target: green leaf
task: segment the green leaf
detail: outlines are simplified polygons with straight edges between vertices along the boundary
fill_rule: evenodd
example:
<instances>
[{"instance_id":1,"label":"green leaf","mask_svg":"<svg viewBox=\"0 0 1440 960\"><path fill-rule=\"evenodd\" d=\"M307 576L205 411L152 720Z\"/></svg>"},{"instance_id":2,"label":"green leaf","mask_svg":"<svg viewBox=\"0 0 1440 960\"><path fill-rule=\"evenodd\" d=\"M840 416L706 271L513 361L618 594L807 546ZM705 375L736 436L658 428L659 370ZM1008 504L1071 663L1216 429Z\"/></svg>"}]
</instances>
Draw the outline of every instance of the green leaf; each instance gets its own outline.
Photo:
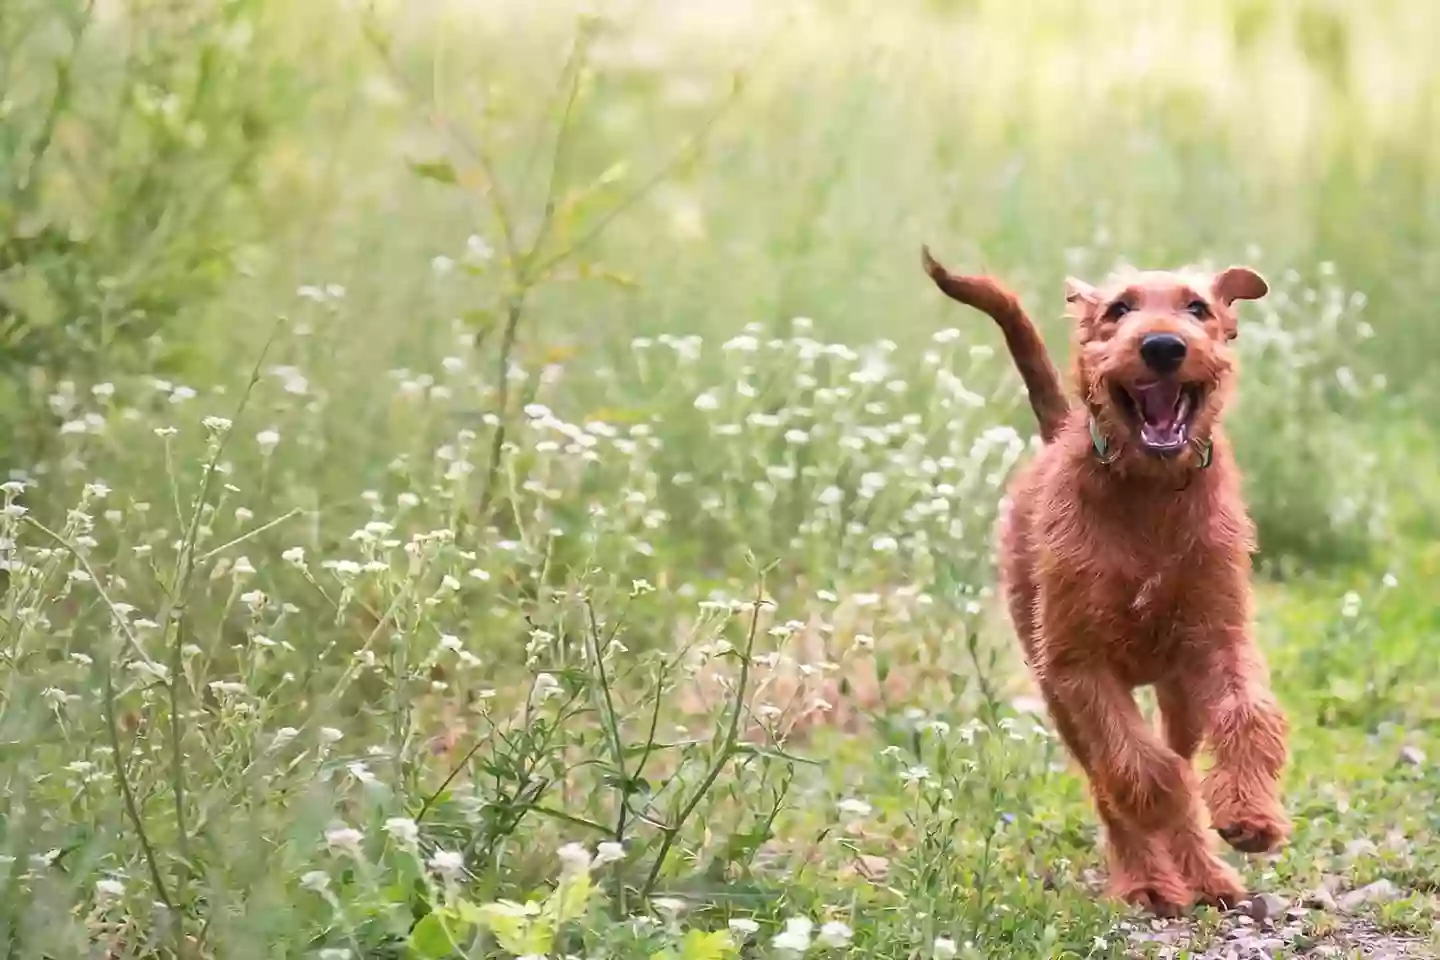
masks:
<instances>
[{"instance_id":1,"label":"green leaf","mask_svg":"<svg viewBox=\"0 0 1440 960\"><path fill-rule=\"evenodd\" d=\"M613 164L604 171L600 175L594 182L596 186L608 185L621 180L628 175L629 163L623 159Z\"/></svg>"},{"instance_id":2,"label":"green leaf","mask_svg":"<svg viewBox=\"0 0 1440 960\"><path fill-rule=\"evenodd\" d=\"M422 960L443 960L454 955L459 950L459 941L468 934L470 925L446 916L439 911L428 915L412 928L408 944L409 955Z\"/></svg>"},{"instance_id":3,"label":"green leaf","mask_svg":"<svg viewBox=\"0 0 1440 960\"><path fill-rule=\"evenodd\" d=\"M583 916L592 890L592 884L588 873L581 873L561 878L559 887L547 898L545 905L545 915L552 918L556 928L565 923Z\"/></svg>"},{"instance_id":4,"label":"green leaf","mask_svg":"<svg viewBox=\"0 0 1440 960\"><path fill-rule=\"evenodd\" d=\"M532 903L521 905L506 901L485 904L478 909L485 927L490 931L502 948L517 956L549 953L552 944L555 927L549 916L542 916L543 910L539 905Z\"/></svg>"},{"instance_id":5,"label":"green leaf","mask_svg":"<svg viewBox=\"0 0 1440 960\"><path fill-rule=\"evenodd\" d=\"M612 283L626 289L638 289L640 285L633 277L597 264L581 263L576 267L576 275L578 279L585 280L595 279Z\"/></svg>"},{"instance_id":6,"label":"green leaf","mask_svg":"<svg viewBox=\"0 0 1440 960\"><path fill-rule=\"evenodd\" d=\"M680 944L679 960L723 960L736 954L736 948L727 931L722 930L708 933L692 929L686 933Z\"/></svg>"},{"instance_id":7,"label":"green leaf","mask_svg":"<svg viewBox=\"0 0 1440 960\"><path fill-rule=\"evenodd\" d=\"M448 160L440 159L432 161L409 161L409 165L413 173L424 178L448 185L454 185L458 183L458 176L453 166Z\"/></svg>"}]
</instances>

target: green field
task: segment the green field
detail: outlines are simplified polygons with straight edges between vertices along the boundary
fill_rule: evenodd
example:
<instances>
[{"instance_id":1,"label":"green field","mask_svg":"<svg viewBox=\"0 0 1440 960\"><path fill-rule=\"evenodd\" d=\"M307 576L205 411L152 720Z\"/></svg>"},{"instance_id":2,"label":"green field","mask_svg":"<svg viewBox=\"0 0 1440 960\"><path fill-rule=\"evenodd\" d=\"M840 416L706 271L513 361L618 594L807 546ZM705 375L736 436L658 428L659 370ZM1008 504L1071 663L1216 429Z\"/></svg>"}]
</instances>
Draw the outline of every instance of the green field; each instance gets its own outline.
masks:
<instances>
[{"instance_id":1,"label":"green field","mask_svg":"<svg viewBox=\"0 0 1440 960\"><path fill-rule=\"evenodd\" d=\"M1212 0L785 2L503 0L368 4L341 0L12 0L0 5L0 321L6 483L0 525L5 594L0 661L0 933L11 957L942 958L1440 956L1440 441L1433 423L1440 289L1440 8L1427 0ZM1287 913L1265 920L1208 911L1162 926L1103 899L1098 829L1082 781L1039 711L994 592L992 524L1007 476L1029 452L1034 423L994 325L939 296L918 265L922 242L955 269L996 272L1020 291L1062 361L1068 347L1060 293L1066 273L1096 280L1114 265L1252 264L1273 292L1241 311L1242 392L1228 419L1259 531L1257 630L1293 728L1285 793L1296 834L1278 856L1235 860Z\"/></svg>"}]
</instances>

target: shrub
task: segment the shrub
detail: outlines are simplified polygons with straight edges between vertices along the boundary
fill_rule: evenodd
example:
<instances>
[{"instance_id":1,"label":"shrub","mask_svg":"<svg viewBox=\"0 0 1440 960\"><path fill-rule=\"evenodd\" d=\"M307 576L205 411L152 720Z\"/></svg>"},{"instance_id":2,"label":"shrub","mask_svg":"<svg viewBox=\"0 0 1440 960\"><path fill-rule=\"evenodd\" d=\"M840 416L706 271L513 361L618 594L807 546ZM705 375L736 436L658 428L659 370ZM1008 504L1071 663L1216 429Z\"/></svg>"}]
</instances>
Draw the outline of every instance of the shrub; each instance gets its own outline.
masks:
<instances>
[{"instance_id":1,"label":"shrub","mask_svg":"<svg viewBox=\"0 0 1440 960\"><path fill-rule=\"evenodd\" d=\"M183 353L186 329L236 267L236 253L257 234L256 175L264 151L298 101L294 79L269 40L278 26L266 0L198 0L182 3L147 0L101 5L89 0L17 0L7 5L0 41L7 77L0 131L0 383L12 446L31 455L66 411L46 411L41 402L69 378L89 383L122 371L173 365Z\"/></svg>"}]
</instances>

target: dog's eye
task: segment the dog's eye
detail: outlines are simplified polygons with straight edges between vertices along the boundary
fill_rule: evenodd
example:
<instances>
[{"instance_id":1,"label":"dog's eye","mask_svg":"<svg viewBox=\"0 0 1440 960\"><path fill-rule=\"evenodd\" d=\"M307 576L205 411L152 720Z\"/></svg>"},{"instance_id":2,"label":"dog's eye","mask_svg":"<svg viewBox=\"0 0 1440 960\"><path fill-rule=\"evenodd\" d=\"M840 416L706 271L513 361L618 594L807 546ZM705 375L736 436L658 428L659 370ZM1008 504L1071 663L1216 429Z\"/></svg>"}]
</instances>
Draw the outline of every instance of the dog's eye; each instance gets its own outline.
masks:
<instances>
[{"instance_id":1,"label":"dog's eye","mask_svg":"<svg viewBox=\"0 0 1440 960\"><path fill-rule=\"evenodd\" d=\"M1188 304L1186 310L1196 318L1202 320L1207 319L1210 315L1210 308L1204 301L1196 299L1192 301Z\"/></svg>"},{"instance_id":2,"label":"dog's eye","mask_svg":"<svg viewBox=\"0 0 1440 960\"><path fill-rule=\"evenodd\" d=\"M1129 304L1123 301L1115 301L1105 310L1105 317L1113 321L1118 320L1133 310Z\"/></svg>"}]
</instances>

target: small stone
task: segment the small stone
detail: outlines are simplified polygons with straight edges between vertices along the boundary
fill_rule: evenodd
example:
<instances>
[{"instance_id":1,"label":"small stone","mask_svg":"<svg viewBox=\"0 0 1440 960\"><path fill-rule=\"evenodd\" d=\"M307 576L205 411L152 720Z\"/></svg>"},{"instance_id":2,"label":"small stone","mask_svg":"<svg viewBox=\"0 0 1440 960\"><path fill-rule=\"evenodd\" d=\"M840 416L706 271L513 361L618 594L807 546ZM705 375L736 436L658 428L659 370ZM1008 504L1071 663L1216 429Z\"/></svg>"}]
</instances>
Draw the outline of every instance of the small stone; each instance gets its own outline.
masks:
<instances>
[{"instance_id":1,"label":"small stone","mask_svg":"<svg viewBox=\"0 0 1440 960\"><path fill-rule=\"evenodd\" d=\"M1366 904L1390 901L1400 898L1403 894L1399 887L1390 880L1383 878L1344 895L1339 902L1340 908L1345 911L1352 911Z\"/></svg>"},{"instance_id":2,"label":"small stone","mask_svg":"<svg viewBox=\"0 0 1440 960\"><path fill-rule=\"evenodd\" d=\"M1248 915L1257 921L1273 921L1282 916L1289 907L1289 901L1275 893L1260 893L1252 897L1249 903Z\"/></svg>"},{"instance_id":3,"label":"small stone","mask_svg":"<svg viewBox=\"0 0 1440 960\"><path fill-rule=\"evenodd\" d=\"M871 882L881 882L887 878L890 865L889 861L886 857L871 855L859 855L856 866L860 875Z\"/></svg>"},{"instance_id":4,"label":"small stone","mask_svg":"<svg viewBox=\"0 0 1440 960\"><path fill-rule=\"evenodd\" d=\"M1401 830L1389 830L1381 847L1387 851L1399 854L1409 853L1413 849L1413 844Z\"/></svg>"},{"instance_id":5,"label":"small stone","mask_svg":"<svg viewBox=\"0 0 1440 960\"><path fill-rule=\"evenodd\" d=\"M1358 838L1347 843L1345 847L1345 856L1350 859L1356 859L1360 857L1372 855L1378 851L1375 844L1367 838Z\"/></svg>"},{"instance_id":6,"label":"small stone","mask_svg":"<svg viewBox=\"0 0 1440 960\"><path fill-rule=\"evenodd\" d=\"M1417 767L1422 766L1426 763L1426 754L1418 747L1411 745L1407 745L1401 748L1399 757L1400 761L1404 764Z\"/></svg>"},{"instance_id":7,"label":"small stone","mask_svg":"<svg viewBox=\"0 0 1440 960\"><path fill-rule=\"evenodd\" d=\"M1331 891L1324 886L1322 886L1304 895L1302 902L1305 907L1326 912L1334 912L1338 910L1338 905Z\"/></svg>"},{"instance_id":8,"label":"small stone","mask_svg":"<svg viewBox=\"0 0 1440 960\"><path fill-rule=\"evenodd\" d=\"M1249 956L1253 960L1273 960L1276 952L1284 946L1283 942L1273 937L1256 938L1245 944Z\"/></svg>"}]
</instances>

